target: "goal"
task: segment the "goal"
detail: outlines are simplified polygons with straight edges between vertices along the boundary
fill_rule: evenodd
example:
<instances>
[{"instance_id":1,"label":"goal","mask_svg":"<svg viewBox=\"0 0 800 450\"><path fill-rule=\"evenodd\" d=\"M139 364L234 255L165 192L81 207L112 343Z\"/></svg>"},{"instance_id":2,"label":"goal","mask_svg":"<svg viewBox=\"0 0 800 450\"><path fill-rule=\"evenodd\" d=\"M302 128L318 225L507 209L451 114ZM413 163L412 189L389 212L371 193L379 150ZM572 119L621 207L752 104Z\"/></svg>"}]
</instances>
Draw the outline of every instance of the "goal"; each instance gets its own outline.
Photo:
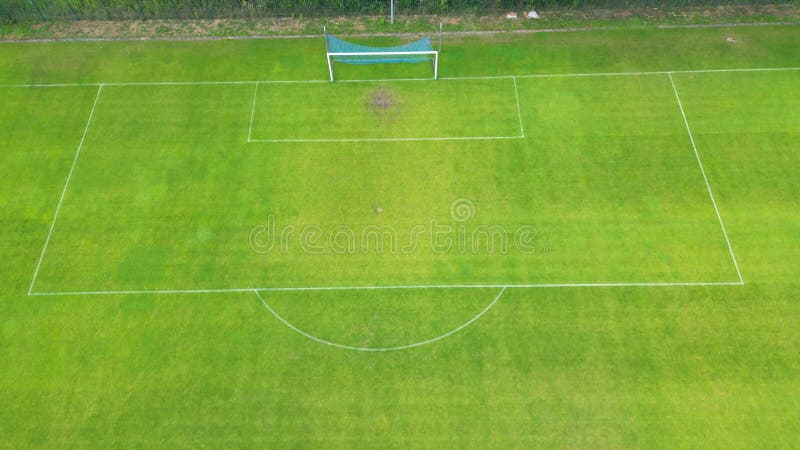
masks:
<instances>
[{"instance_id":1,"label":"goal","mask_svg":"<svg viewBox=\"0 0 800 450\"><path fill-rule=\"evenodd\" d=\"M326 57L331 81L334 81L334 64L338 63L359 65L385 63L410 63L431 62L433 70L433 78L438 79L438 63L439 51L434 50L429 36L407 44L390 47L374 47L352 43L328 34L324 29L324 34L326 46Z\"/></svg>"}]
</instances>

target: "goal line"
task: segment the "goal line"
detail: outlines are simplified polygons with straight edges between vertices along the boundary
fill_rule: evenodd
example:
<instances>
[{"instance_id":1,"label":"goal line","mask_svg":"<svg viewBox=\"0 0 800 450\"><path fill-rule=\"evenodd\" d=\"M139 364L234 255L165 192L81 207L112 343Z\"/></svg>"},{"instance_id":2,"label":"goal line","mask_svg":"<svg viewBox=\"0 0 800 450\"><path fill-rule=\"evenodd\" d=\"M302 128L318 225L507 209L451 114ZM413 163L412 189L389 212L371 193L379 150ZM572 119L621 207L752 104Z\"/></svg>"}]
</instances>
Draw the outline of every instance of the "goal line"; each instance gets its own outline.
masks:
<instances>
[{"instance_id":1,"label":"goal line","mask_svg":"<svg viewBox=\"0 0 800 450\"><path fill-rule=\"evenodd\" d=\"M439 77L438 80L500 79L523 78L593 77L622 76L637 76L679 74L703 74L798 71L800 71L800 67L773 67L769 68L743 68L721 69L671 70L647 71L612 72L522 74L516 74L488 76ZM108 82L68 83L0 84L0 88L28 88L101 86L157 86L180 85L237 85L263 83L290 84L301 83L329 83L329 80L317 79L307 79L305 80L241 80L219 81L172 81ZM390 78L386 79L369 79L339 80L340 83L380 82L385 81L431 81L431 78Z\"/></svg>"}]
</instances>

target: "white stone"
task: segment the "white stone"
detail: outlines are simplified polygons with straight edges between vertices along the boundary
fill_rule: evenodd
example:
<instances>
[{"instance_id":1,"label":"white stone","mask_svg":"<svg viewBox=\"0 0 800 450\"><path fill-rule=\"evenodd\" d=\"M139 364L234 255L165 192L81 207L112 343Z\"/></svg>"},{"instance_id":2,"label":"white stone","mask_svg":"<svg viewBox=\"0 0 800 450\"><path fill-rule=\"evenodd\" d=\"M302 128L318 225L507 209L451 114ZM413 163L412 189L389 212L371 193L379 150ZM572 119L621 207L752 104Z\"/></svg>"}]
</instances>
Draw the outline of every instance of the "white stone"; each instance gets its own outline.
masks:
<instances>
[{"instance_id":1,"label":"white stone","mask_svg":"<svg viewBox=\"0 0 800 450\"><path fill-rule=\"evenodd\" d=\"M534 10L532 10L527 13L527 17L533 19L537 19L539 18L539 14Z\"/></svg>"}]
</instances>

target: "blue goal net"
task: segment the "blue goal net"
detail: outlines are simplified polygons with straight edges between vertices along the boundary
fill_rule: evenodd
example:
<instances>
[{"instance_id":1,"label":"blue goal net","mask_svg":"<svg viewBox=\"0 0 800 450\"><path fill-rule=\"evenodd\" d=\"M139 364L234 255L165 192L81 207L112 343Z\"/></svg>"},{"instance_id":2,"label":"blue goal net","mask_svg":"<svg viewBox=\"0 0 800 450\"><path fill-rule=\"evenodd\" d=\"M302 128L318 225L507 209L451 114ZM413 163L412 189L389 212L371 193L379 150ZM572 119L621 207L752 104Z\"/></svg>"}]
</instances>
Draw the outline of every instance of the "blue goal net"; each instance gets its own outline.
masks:
<instances>
[{"instance_id":1,"label":"blue goal net","mask_svg":"<svg viewBox=\"0 0 800 450\"><path fill-rule=\"evenodd\" d=\"M375 47L351 43L331 35L326 35L328 52L334 62L339 62L349 64L399 63L408 62L424 62L434 60L435 53L430 38L426 37L410 43L391 47Z\"/></svg>"},{"instance_id":2,"label":"blue goal net","mask_svg":"<svg viewBox=\"0 0 800 450\"><path fill-rule=\"evenodd\" d=\"M430 37L426 37L403 45L386 47L370 46L349 42L326 33L325 37L328 65L332 82L334 78L333 63L339 63L359 65L385 63L409 63L432 62L434 71L434 78L438 77L438 51L434 50Z\"/></svg>"}]
</instances>

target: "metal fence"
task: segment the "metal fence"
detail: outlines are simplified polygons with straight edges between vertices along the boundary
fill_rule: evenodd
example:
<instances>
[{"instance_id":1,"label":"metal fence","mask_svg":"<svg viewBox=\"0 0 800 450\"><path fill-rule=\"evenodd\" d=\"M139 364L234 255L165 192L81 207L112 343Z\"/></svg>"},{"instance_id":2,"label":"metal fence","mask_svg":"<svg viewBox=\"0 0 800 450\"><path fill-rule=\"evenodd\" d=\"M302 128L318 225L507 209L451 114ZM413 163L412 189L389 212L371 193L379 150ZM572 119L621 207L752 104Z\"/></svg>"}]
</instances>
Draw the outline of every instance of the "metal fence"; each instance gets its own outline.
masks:
<instances>
[{"instance_id":1,"label":"metal fence","mask_svg":"<svg viewBox=\"0 0 800 450\"><path fill-rule=\"evenodd\" d=\"M790 3L794 0L393 0L308 0L0 0L0 20L8 22L34 22L60 20L191 19L290 17L331 17L353 15L388 16L392 13L403 15L485 14L509 11L567 9L614 9L644 7L677 8L692 6L706 6L747 4L754 5Z\"/></svg>"}]
</instances>

